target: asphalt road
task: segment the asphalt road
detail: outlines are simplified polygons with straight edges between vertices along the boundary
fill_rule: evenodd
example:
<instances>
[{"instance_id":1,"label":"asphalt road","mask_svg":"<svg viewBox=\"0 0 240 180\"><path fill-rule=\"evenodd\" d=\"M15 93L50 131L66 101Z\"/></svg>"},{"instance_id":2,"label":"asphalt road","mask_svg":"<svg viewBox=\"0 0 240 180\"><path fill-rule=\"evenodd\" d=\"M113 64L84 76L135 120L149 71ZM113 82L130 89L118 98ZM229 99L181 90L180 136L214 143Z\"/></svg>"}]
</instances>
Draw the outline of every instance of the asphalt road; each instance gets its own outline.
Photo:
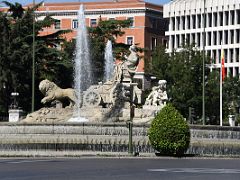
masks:
<instances>
[{"instance_id":1,"label":"asphalt road","mask_svg":"<svg viewBox=\"0 0 240 180\"><path fill-rule=\"evenodd\" d=\"M240 159L178 159L156 158L151 159L143 158L78 158L56 159L11 159L0 159L0 180L68 180L129 180L202 180L240 180Z\"/></svg>"}]
</instances>

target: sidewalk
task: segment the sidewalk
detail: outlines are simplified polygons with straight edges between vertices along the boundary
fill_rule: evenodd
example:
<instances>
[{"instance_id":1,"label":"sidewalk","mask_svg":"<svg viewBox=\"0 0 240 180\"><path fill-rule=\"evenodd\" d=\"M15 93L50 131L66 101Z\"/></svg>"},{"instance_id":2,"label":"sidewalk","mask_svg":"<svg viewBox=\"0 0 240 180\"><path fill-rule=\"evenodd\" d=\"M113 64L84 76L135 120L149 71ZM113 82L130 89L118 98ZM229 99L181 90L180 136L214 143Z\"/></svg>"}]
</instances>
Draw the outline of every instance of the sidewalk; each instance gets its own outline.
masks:
<instances>
[{"instance_id":1,"label":"sidewalk","mask_svg":"<svg viewBox=\"0 0 240 180\"><path fill-rule=\"evenodd\" d=\"M27 151L0 151L0 157L131 157L128 153L129 152L109 152L91 151L54 151L50 150L44 151L29 150ZM141 153L134 156L134 154L132 157L156 157L155 153Z\"/></svg>"},{"instance_id":2,"label":"sidewalk","mask_svg":"<svg viewBox=\"0 0 240 180\"><path fill-rule=\"evenodd\" d=\"M110 152L90 151L54 151L50 150L44 151L29 150L27 151L0 151L0 158L138 158L169 159L178 159L179 157L162 156L158 156L157 157L155 153L142 153L130 155L129 156L128 152ZM240 158L240 154L239 156L226 156L228 155L222 156L215 156L207 155L203 156L186 154L186 156L180 158L191 159L216 159L221 158L227 159L236 158Z\"/></svg>"}]
</instances>

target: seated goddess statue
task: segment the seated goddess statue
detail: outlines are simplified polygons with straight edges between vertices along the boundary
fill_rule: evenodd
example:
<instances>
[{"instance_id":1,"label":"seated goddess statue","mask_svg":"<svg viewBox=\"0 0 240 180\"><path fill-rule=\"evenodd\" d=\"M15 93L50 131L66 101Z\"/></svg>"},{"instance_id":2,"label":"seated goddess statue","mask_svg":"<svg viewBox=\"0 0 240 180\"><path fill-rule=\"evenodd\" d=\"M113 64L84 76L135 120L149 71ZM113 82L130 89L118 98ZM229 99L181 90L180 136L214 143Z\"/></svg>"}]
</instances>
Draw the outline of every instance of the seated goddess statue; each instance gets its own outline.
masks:
<instances>
[{"instance_id":1,"label":"seated goddess statue","mask_svg":"<svg viewBox=\"0 0 240 180\"><path fill-rule=\"evenodd\" d=\"M135 45L131 45L129 49L130 53L130 54L129 56L125 56L125 57L127 61L125 62L127 66L130 70L136 70L139 60L139 57L136 50L136 46Z\"/></svg>"},{"instance_id":2,"label":"seated goddess statue","mask_svg":"<svg viewBox=\"0 0 240 180\"><path fill-rule=\"evenodd\" d=\"M136 46L135 45L131 45L129 49L130 51L130 52L129 56L125 56L126 60L126 61L120 63L115 66L114 73L113 81L117 81L119 82L123 79L129 77L130 77L130 73L133 74L134 74L137 68L139 61L139 57L136 50Z\"/></svg>"}]
</instances>

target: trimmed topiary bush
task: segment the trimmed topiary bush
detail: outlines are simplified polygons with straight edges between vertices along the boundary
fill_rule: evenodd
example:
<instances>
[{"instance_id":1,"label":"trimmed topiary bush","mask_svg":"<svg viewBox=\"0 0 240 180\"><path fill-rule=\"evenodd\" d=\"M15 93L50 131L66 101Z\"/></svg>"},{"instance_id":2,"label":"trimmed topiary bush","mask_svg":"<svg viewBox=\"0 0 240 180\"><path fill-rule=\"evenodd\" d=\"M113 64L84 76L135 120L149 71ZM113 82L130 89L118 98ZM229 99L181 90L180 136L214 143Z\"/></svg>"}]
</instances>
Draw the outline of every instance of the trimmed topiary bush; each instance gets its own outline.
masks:
<instances>
[{"instance_id":1,"label":"trimmed topiary bush","mask_svg":"<svg viewBox=\"0 0 240 180\"><path fill-rule=\"evenodd\" d=\"M170 104L168 104L160 111L152 122L148 134L150 142L154 149L158 151L162 155L181 156L185 153L189 146L190 140L190 130L188 125L181 114Z\"/></svg>"}]
</instances>

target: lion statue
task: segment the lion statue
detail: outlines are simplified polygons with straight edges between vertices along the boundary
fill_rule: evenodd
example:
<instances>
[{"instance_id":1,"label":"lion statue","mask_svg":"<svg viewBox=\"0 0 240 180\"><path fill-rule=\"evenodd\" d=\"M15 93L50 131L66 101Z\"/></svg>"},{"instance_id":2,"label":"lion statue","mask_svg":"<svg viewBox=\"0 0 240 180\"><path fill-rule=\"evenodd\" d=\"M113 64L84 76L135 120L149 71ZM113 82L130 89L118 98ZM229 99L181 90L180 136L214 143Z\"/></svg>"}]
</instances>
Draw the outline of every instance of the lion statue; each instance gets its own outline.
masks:
<instances>
[{"instance_id":1,"label":"lion statue","mask_svg":"<svg viewBox=\"0 0 240 180\"><path fill-rule=\"evenodd\" d=\"M59 87L54 83L46 79L44 80L42 80L39 85L39 89L45 97L41 100L41 103L46 104L44 103L50 102L55 100L59 100L60 101L64 99L68 99L70 103L69 106L69 107L73 107L76 103L76 97L74 89L70 88L66 89L63 89Z\"/></svg>"}]
</instances>

